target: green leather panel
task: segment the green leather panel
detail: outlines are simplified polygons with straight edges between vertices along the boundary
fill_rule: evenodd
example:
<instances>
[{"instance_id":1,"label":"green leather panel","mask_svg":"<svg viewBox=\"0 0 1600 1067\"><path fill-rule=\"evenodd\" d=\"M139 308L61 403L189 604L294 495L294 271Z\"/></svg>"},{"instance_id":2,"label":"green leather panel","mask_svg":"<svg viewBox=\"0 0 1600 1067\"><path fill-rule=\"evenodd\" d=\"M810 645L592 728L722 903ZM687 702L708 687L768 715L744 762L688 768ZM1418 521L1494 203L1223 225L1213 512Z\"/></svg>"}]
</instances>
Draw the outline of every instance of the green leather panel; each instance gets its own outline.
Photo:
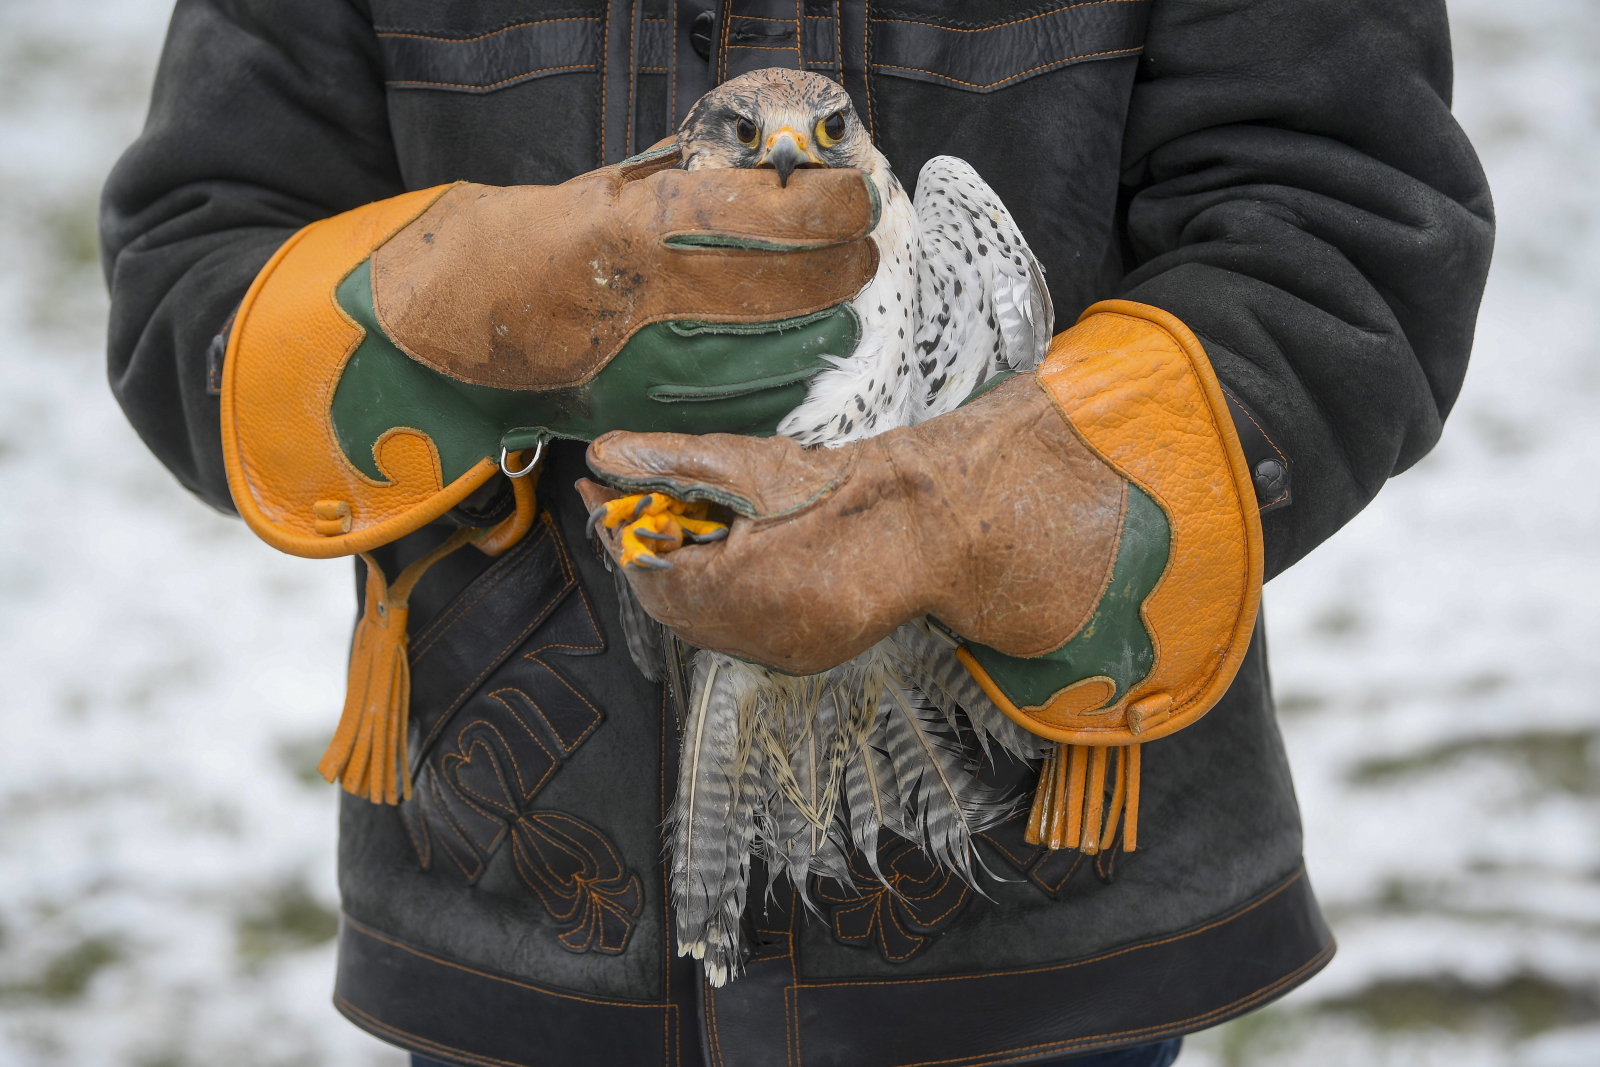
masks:
<instances>
[{"instance_id":1,"label":"green leather panel","mask_svg":"<svg viewBox=\"0 0 1600 1067\"><path fill-rule=\"evenodd\" d=\"M446 484L486 457L498 459L502 443L510 450L532 446L538 439L556 437L589 440L613 428L645 432L773 434L779 422L805 398L809 378L832 365L828 357L853 353L860 336L859 319L848 304L799 318L759 324L659 323L642 328L594 379L582 386L548 390L509 390L466 384L432 370L401 352L379 327L373 310L369 262L361 265L337 287L337 302L367 333L347 363L331 403L331 418L339 443L352 463L371 478L382 479L372 452L377 439L396 426L426 431L438 448Z\"/></svg>"},{"instance_id":2,"label":"green leather panel","mask_svg":"<svg viewBox=\"0 0 1600 1067\"><path fill-rule=\"evenodd\" d=\"M1154 663L1154 648L1139 611L1165 571L1170 549L1170 524L1163 510L1149 495L1130 482L1124 528L1109 586L1083 630L1059 649L1036 658L1009 657L983 645L967 642L967 649L1017 708L1043 706L1059 691L1088 677L1107 676L1116 684L1114 700L1147 676Z\"/></svg>"},{"instance_id":3,"label":"green leather panel","mask_svg":"<svg viewBox=\"0 0 1600 1067\"><path fill-rule=\"evenodd\" d=\"M831 246L832 242L808 243L779 242L752 238L715 234L683 234L667 237L663 243L670 248L704 248L778 252L812 250Z\"/></svg>"},{"instance_id":4,"label":"green leather panel","mask_svg":"<svg viewBox=\"0 0 1600 1067\"><path fill-rule=\"evenodd\" d=\"M968 404L1017 375L1017 371L1005 370L996 372L973 389L961 402L958 407Z\"/></svg>"}]
</instances>

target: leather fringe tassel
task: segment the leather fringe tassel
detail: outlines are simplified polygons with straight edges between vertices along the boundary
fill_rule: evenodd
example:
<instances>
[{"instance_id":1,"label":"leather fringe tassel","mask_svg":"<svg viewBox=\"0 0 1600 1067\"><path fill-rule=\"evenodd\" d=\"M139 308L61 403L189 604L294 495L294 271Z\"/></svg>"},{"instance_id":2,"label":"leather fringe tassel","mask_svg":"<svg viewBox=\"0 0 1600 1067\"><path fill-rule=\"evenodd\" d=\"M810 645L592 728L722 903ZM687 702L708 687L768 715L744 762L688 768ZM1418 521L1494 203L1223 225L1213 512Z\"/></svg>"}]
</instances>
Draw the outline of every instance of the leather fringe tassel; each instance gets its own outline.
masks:
<instances>
[{"instance_id":1,"label":"leather fringe tassel","mask_svg":"<svg viewBox=\"0 0 1600 1067\"><path fill-rule=\"evenodd\" d=\"M1056 850L1074 848L1091 855L1110 849L1121 826L1123 851L1136 851L1140 784L1141 746L1107 747L1058 744L1047 753L1043 761L1026 832L1026 842ZM1106 800L1107 778L1111 778L1111 796ZM1110 766L1115 758L1115 771Z\"/></svg>"},{"instance_id":2,"label":"leather fringe tassel","mask_svg":"<svg viewBox=\"0 0 1600 1067\"><path fill-rule=\"evenodd\" d=\"M317 768L328 782L338 781L346 791L378 803L396 804L413 796L407 744L410 697L410 677L407 630L410 594L430 567L469 542L491 558L518 544L532 526L537 512L536 488L542 468L542 451L536 451L532 462L511 478L515 503L512 514L491 528L461 527L434 550L406 567L392 585L387 584L381 568L369 553L360 553L367 567L363 614L353 637L345 703L337 729ZM523 465L525 452L501 458Z\"/></svg>"},{"instance_id":3,"label":"leather fringe tassel","mask_svg":"<svg viewBox=\"0 0 1600 1067\"><path fill-rule=\"evenodd\" d=\"M364 611L354 634L345 704L336 732L317 769L328 782L339 781L345 790L376 803L397 804L411 795L407 740L410 687L407 628L409 596L428 568L481 534L479 529L464 526L453 533L441 546L406 567L392 585L385 582L383 571L369 553L361 553L367 567Z\"/></svg>"}]
</instances>

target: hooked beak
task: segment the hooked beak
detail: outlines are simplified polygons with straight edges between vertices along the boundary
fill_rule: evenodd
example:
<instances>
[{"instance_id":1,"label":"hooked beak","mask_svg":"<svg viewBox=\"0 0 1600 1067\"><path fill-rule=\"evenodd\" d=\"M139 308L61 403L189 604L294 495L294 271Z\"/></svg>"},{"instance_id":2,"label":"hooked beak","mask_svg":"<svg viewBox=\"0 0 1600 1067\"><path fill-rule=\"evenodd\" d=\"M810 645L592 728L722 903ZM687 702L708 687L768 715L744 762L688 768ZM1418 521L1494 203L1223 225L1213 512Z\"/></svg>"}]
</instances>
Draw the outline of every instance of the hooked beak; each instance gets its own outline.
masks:
<instances>
[{"instance_id":1,"label":"hooked beak","mask_svg":"<svg viewBox=\"0 0 1600 1067\"><path fill-rule=\"evenodd\" d=\"M801 166L826 167L825 163L809 150L805 136L795 133L789 126L784 126L768 138L766 150L757 164L757 168L770 167L778 172L781 186L786 188L787 180L794 170Z\"/></svg>"}]
</instances>

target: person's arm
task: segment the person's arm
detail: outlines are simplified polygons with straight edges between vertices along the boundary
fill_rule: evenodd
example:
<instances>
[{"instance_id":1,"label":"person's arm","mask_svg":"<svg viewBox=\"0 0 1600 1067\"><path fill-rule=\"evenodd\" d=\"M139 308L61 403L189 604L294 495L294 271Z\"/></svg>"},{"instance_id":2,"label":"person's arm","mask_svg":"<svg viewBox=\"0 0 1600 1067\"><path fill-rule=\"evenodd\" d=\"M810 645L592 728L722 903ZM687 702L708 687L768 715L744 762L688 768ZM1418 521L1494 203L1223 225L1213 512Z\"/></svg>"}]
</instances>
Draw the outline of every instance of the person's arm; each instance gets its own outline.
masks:
<instances>
[{"instance_id":1,"label":"person's arm","mask_svg":"<svg viewBox=\"0 0 1600 1067\"><path fill-rule=\"evenodd\" d=\"M1223 387L1245 402L1293 468L1293 504L1263 514L1267 578L1297 561L1365 506L1387 478L1414 464L1436 441L1464 375L1494 235L1489 191L1473 150L1449 111L1451 72L1449 32L1443 0L1396 4L1372 0L1335 4L1294 0L1156 0L1127 124L1124 148L1128 274L1120 296L1168 310L1199 337Z\"/></svg>"},{"instance_id":2,"label":"person's arm","mask_svg":"<svg viewBox=\"0 0 1600 1067\"><path fill-rule=\"evenodd\" d=\"M141 438L184 485L219 509L234 510L225 477L220 435L219 359L212 346L259 271L284 241L306 224L404 191L390 136L375 35L367 18L346 0L178 0L158 72L146 128L114 169L104 191L101 216L104 267L111 292L109 371L113 391Z\"/></svg>"},{"instance_id":3,"label":"person's arm","mask_svg":"<svg viewBox=\"0 0 1600 1067\"><path fill-rule=\"evenodd\" d=\"M236 511L261 539L285 552L320 558L372 551L439 519L499 476L530 473L548 437L593 437L595 419L628 410L641 426L675 426L673 411L714 408L760 429L800 376L813 373L856 320L839 308L874 275L878 254L867 239L880 207L860 171L812 172L785 188L772 171L682 171L670 144L558 185L495 187L461 182L405 192L389 130L371 21L344 0L188 0L175 12L145 133L119 163L105 190L102 229L112 299L110 369L114 391L141 437L182 482L216 507ZM529 530L535 507L529 481L516 481L514 511L493 525L466 527L398 575L385 575L369 554L364 615L356 631L345 713L320 769L347 789L392 804L409 791L405 739L407 598L427 564L469 541L493 556ZM759 351L766 376L752 382L730 353ZM506 461L525 449L532 454L519 474Z\"/></svg>"}]
</instances>

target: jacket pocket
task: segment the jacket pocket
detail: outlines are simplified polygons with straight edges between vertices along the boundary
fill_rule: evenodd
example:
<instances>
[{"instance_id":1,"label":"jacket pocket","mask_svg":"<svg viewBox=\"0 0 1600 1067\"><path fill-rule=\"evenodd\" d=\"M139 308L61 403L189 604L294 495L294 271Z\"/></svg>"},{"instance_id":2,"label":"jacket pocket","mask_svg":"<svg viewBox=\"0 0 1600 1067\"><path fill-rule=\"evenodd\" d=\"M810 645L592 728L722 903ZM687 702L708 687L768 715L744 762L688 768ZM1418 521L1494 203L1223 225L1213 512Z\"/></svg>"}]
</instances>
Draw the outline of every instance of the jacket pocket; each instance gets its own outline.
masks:
<instances>
[{"instance_id":1,"label":"jacket pocket","mask_svg":"<svg viewBox=\"0 0 1600 1067\"><path fill-rule=\"evenodd\" d=\"M943 85L983 94L1070 64L1135 55L1142 50L1150 0L1086 0L1077 3L1059 4L1025 14L1009 4L1010 11L987 21L968 18L976 5L960 3L932 4L926 16L898 12L870 15L869 63L873 73Z\"/></svg>"},{"instance_id":2,"label":"jacket pocket","mask_svg":"<svg viewBox=\"0 0 1600 1067\"><path fill-rule=\"evenodd\" d=\"M414 12L415 3L380 3L374 3L374 20L388 88L395 89L428 89L481 94L551 75L599 70L604 57L604 3L579 6L570 3L513 5L521 18L493 20L492 10L506 8L504 4L475 4L439 5L435 14Z\"/></svg>"}]
</instances>

